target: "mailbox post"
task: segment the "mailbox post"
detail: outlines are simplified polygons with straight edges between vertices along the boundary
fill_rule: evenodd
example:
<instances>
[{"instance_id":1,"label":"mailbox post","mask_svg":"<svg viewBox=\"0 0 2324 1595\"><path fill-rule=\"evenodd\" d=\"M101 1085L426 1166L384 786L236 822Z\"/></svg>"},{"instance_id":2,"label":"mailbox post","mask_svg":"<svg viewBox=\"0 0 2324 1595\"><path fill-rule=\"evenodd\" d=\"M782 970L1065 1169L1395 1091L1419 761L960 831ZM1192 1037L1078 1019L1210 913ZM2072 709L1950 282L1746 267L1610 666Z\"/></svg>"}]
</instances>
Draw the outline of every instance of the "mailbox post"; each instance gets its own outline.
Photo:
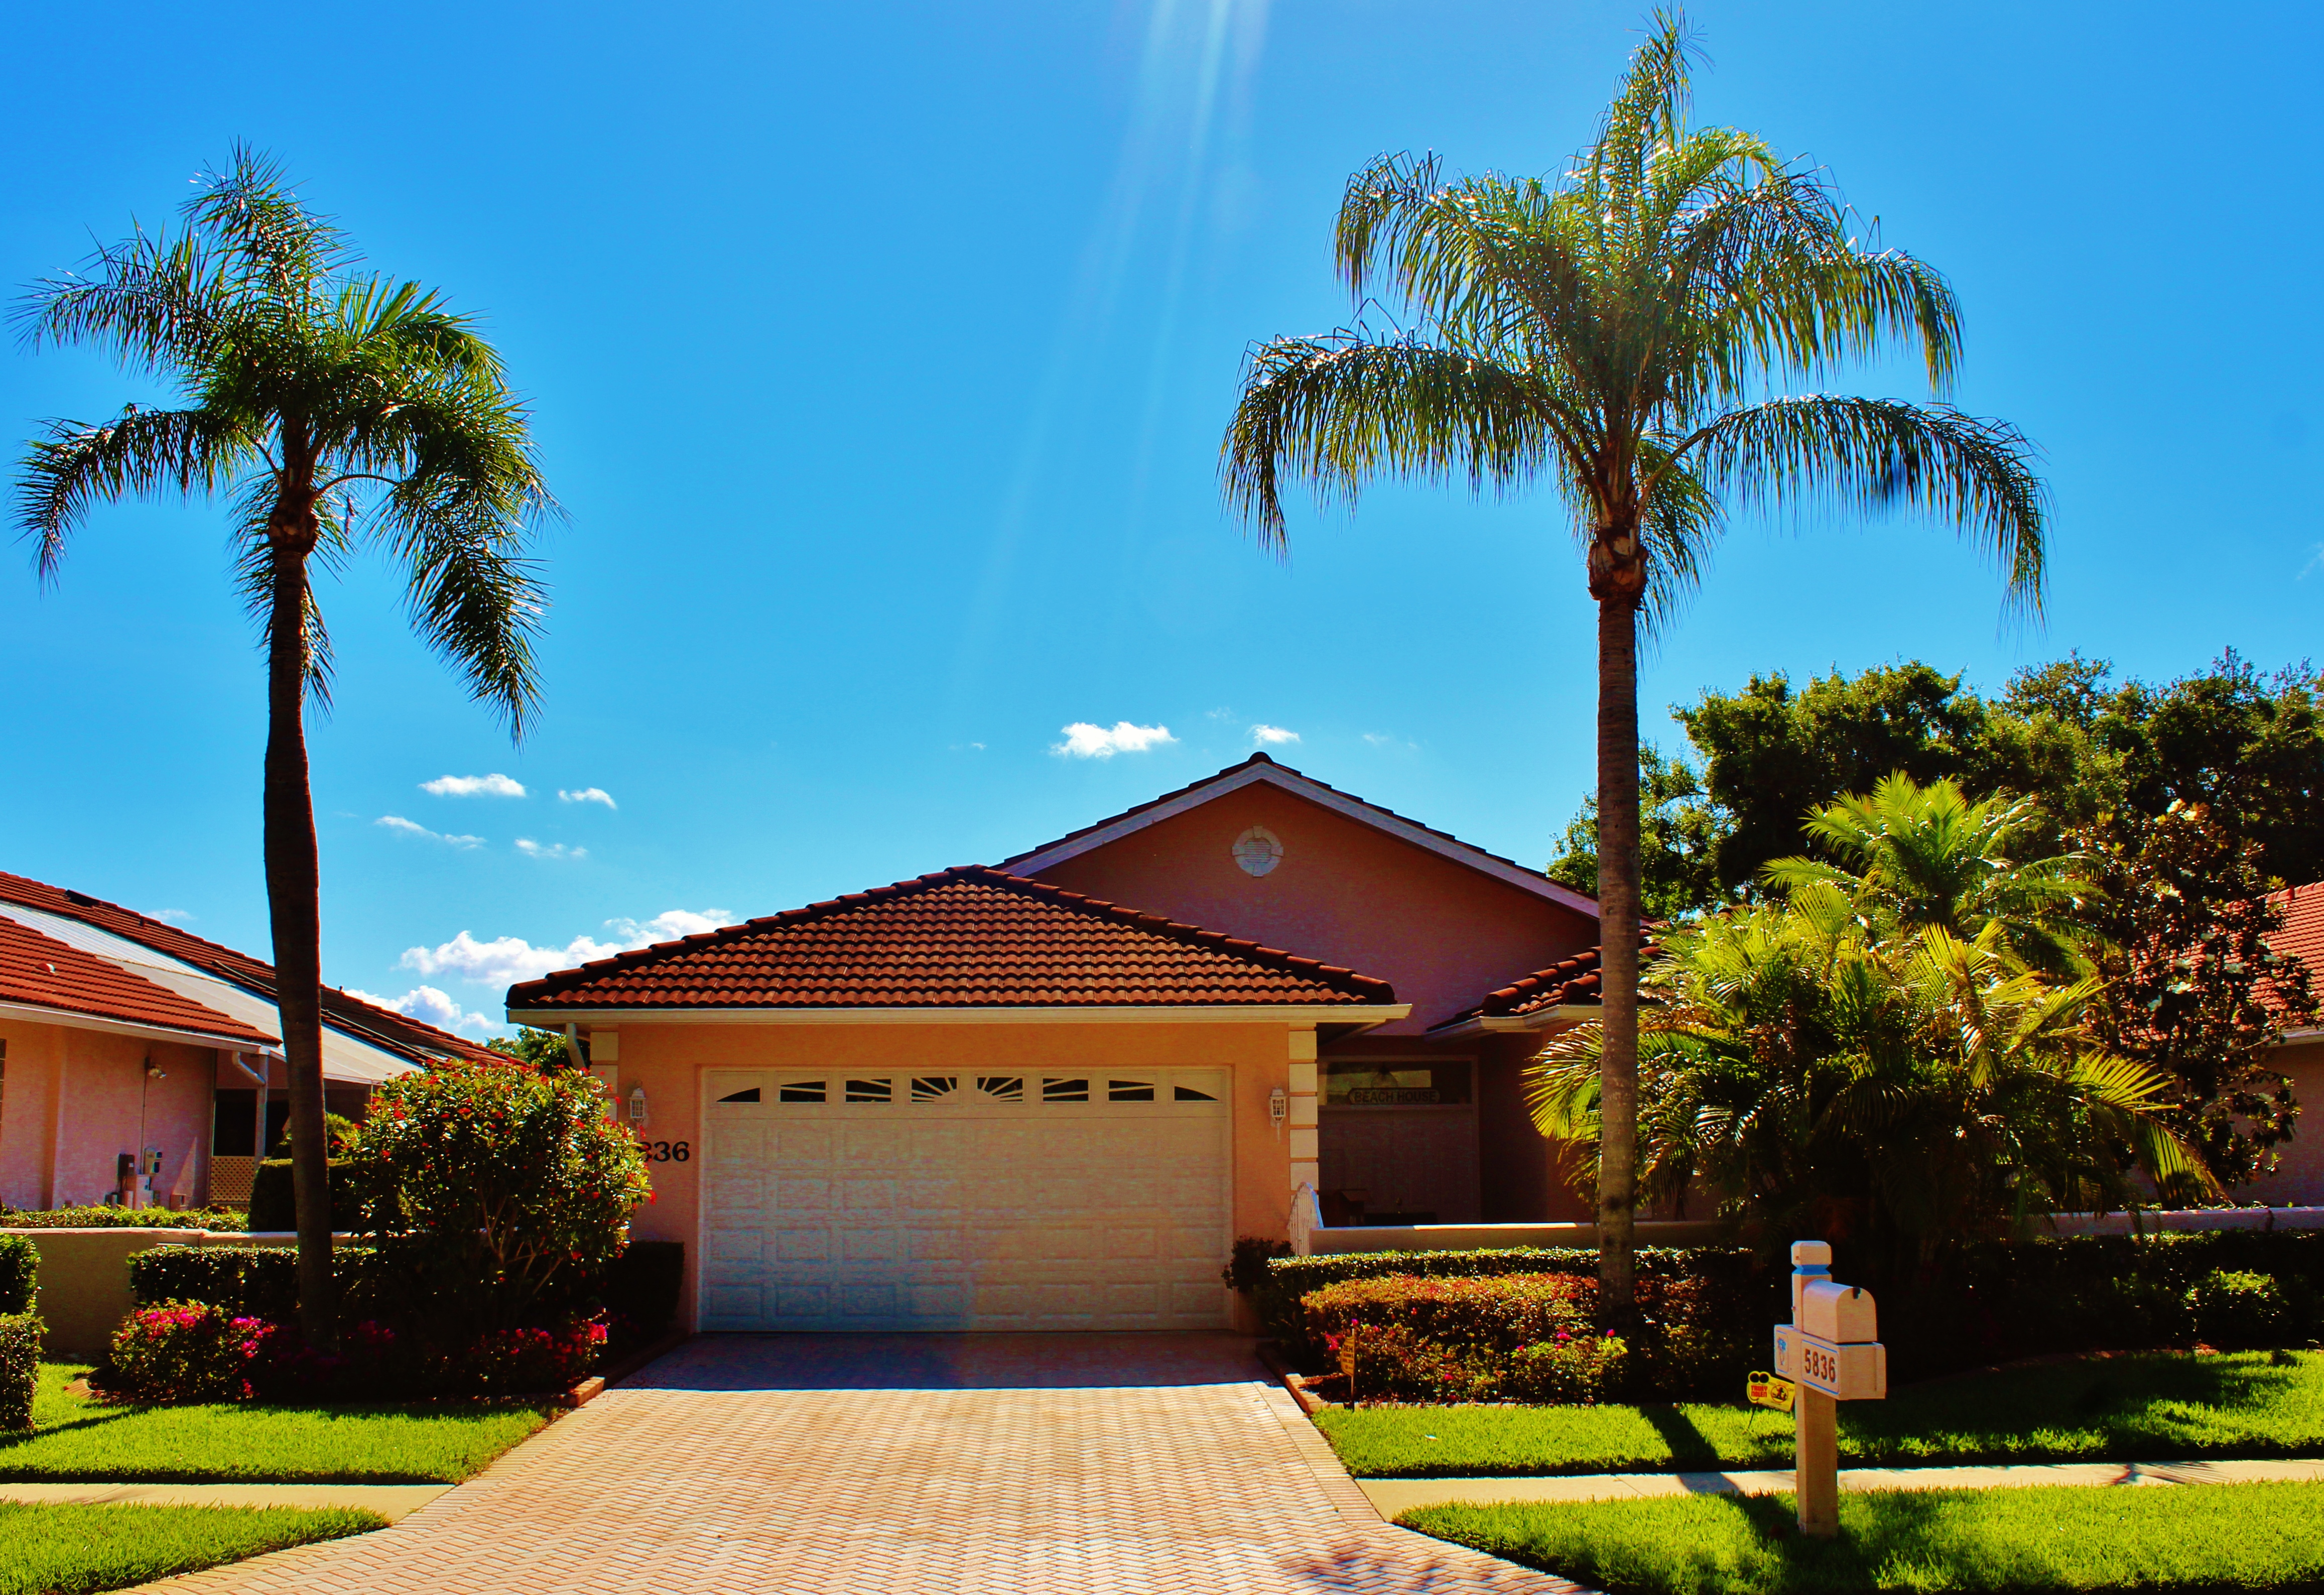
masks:
<instances>
[{"instance_id":1,"label":"mailbox post","mask_svg":"<svg viewBox=\"0 0 2324 1595\"><path fill-rule=\"evenodd\" d=\"M1886 1398L1886 1373L1885 1347L1877 1339L1877 1310L1870 1294L1831 1281L1829 1244L1803 1240L1793 1245L1793 1321L1775 1331L1775 1374L1798 1385L1795 1408L1795 1489L1799 1526L1803 1534L1830 1539L1838 1533L1836 1401Z\"/></svg>"}]
</instances>

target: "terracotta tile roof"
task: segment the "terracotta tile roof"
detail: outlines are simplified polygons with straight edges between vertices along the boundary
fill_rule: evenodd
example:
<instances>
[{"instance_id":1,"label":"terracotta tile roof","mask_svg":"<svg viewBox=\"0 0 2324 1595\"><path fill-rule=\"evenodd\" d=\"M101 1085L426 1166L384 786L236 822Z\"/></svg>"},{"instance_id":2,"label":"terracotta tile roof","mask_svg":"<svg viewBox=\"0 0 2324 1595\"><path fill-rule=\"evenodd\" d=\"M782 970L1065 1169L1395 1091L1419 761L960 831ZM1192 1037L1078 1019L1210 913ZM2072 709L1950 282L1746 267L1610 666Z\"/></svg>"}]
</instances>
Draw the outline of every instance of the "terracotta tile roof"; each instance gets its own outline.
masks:
<instances>
[{"instance_id":1,"label":"terracotta tile roof","mask_svg":"<svg viewBox=\"0 0 2324 1595\"><path fill-rule=\"evenodd\" d=\"M1596 1005L1602 1002L1602 947L1593 945L1543 970L1539 970L1487 994L1481 1002L1430 1028L1439 1030L1481 1018L1526 1018L1545 1014L1564 1005ZM1660 954L1661 947L1648 940L1641 945L1642 963Z\"/></svg>"},{"instance_id":2,"label":"terracotta tile roof","mask_svg":"<svg viewBox=\"0 0 2324 1595\"><path fill-rule=\"evenodd\" d=\"M2308 967L2312 993L2324 1000L2324 881L2288 889L2269 897L2283 915L2284 926L2268 939L2268 945L2280 954L2299 960Z\"/></svg>"},{"instance_id":3,"label":"terracotta tile roof","mask_svg":"<svg viewBox=\"0 0 2324 1595\"><path fill-rule=\"evenodd\" d=\"M273 1002L275 999L275 973L272 965L144 915L80 892L0 871L0 902L13 902L80 921L194 966ZM331 987L322 991L323 1016L330 1027L418 1064L449 1055L477 1059L498 1056L471 1041L374 1005Z\"/></svg>"},{"instance_id":4,"label":"terracotta tile roof","mask_svg":"<svg viewBox=\"0 0 2324 1595\"><path fill-rule=\"evenodd\" d=\"M1395 1001L1388 982L977 865L951 870L624 954L510 988L511 1010L586 1008L914 1008L1304 1005L1371 1005Z\"/></svg>"},{"instance_id":5,"label":"terracotta tile roof","mask_svg":"<svg viewBox=\"0 0 2324 1595\"><path fill-rule=\"evenodd\" d=\"M1464 852L1547 883L1562 893L1572 890L1552 882L1544 871L1476 846L1456 836L1333 787L1275 760L1262 751L1243 761L1181 788L1002 860L998 867L1003 870L1165 805L1168 805L1257 766L1270 767L1297 780L1405 826L1425 833ZM1570 895L1586 903L1594 902L1587 894L1575 892Z\"/></svg>"},{"instance_id":6,"label":"terracotta tile roof","mask_svg":"<svg viewBox=\"0 0 2324 1595\"><path fill-rule=\"evenodd\" d=\"M254 1046L275 1043L277 1037L161 986L115 964L11 920L0 917L0 1001L204 1036Z\"/></svg>"}]
</instances>

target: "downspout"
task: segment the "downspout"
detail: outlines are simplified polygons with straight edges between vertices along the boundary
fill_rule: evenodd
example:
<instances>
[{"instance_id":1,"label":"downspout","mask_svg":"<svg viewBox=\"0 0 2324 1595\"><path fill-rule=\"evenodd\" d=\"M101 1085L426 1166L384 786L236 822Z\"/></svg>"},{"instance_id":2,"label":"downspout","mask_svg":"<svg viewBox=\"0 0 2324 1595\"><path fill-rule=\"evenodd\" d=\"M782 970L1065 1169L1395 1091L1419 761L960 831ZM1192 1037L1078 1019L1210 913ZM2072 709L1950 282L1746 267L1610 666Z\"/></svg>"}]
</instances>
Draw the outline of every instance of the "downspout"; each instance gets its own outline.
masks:
<instances>
[{"instance_id":1,"label":"downspout","mask_svg":"<svg viewBox=\"0 0 2324 1595\"><path fill-rule=\"evenodd\" d=\"M576 1072L586 1072L586 1065L579 1045L576 1024L569 1021L563 1028L563 1045L570 1064Z\"/></svg>"}]
</instances>

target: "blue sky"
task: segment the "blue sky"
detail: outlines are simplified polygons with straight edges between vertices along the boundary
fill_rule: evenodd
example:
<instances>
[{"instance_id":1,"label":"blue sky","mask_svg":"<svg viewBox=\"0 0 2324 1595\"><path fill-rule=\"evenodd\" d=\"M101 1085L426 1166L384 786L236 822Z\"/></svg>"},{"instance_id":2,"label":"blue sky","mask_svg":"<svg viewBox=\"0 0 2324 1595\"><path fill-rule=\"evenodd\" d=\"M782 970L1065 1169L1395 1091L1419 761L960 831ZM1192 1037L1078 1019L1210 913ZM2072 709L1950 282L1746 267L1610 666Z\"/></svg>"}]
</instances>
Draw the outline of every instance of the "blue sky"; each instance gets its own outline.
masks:
<instances>
[{"instance_id":1,"label":"blue sky","mask_svg":"<svg viewBox=\"0 0 2324 1595\"><path fill-rule=\"evenodd\" d=\"M1320 778L1522 860L1545 860L1591 778L1591 616L1563 513L1552 502L1383 485L1353 515L1298 512L1287 565L1259 554L1218 504L1214 454L1249 341L1338 323L1328 228L1345 177L1377 152L1434 148L1459 168L1549 171L1583 141L1637 34L1637 5L1333 0L1121 0L1120 5L536 5L420 4L398 9L124 4L98 49L69 11L27 12L0 67L0 135L14 157L0 219L0 279L26 284L178 203L194 170L242 137L276 152L383 271L426 281L484 318L534 408L549 480L570 514L543 542L554 594L541 725L517 751L404 631L392 583L364 568L325 594L341 660L337 710L312 729L327 978L441 1017L491 1016L507 976L726 913L739 917L1019 849L1245 757L1260 725L1296 734L1270 751ZM1798 674L1920 656L1986 684L2072 648L2167 678L2234 646L2265 665L2307 655L2319 604L2318 186L2306 137L2318 17L2303 5L1729 4L1692 7L1711 59L1696 109L1821 161L1883 234L1950 273L1968 314L1964 407L2015 420L2044 447L2057 508L2047 622L2005 625L1993 574L1940 529L1906 523L1736 524L1698 601L1655 646L1643 684L1648 733L1674 740L1662 706L1773 668ZM0 867L103 894L257 953L268 945L258 844L261 665L229 588L219 513L170 504L100 511L45 596L23 557L0 562L8 779L0 782ZM14 435L156 395L89 355L0 352L0 419ZM1167 727L1140 751L1061 754L1067 725ZM426 791L423 782L498 775L525 796ZM1856 387L1913 394L1908 372L1873 371Z\"/></svg>"}]
</instances>

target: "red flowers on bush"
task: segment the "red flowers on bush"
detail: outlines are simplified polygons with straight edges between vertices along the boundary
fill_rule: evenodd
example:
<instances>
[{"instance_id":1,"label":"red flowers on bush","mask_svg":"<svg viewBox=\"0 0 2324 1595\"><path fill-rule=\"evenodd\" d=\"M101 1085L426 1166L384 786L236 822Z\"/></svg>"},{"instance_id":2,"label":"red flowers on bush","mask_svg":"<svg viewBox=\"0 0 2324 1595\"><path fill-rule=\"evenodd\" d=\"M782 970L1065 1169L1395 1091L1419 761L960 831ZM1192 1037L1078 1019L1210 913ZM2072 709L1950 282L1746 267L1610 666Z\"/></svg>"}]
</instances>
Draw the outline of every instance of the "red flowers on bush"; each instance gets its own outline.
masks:
<instances>
[{"instance_id":1,"label":"red flowers on bush","mask_svg":"<svg viewBox=\"0 0 2324 1595\"><path fill-rule=\"evenodd\" d=\"M101 1377L103 1386L116 1395L137 1401L161 1403L245 1400L257 1393L253 1378L281 1330L265 1319L234 1315L205 1303L175 1302L132 1314L114 1334Z\"/></svg>"}]
</instances>

